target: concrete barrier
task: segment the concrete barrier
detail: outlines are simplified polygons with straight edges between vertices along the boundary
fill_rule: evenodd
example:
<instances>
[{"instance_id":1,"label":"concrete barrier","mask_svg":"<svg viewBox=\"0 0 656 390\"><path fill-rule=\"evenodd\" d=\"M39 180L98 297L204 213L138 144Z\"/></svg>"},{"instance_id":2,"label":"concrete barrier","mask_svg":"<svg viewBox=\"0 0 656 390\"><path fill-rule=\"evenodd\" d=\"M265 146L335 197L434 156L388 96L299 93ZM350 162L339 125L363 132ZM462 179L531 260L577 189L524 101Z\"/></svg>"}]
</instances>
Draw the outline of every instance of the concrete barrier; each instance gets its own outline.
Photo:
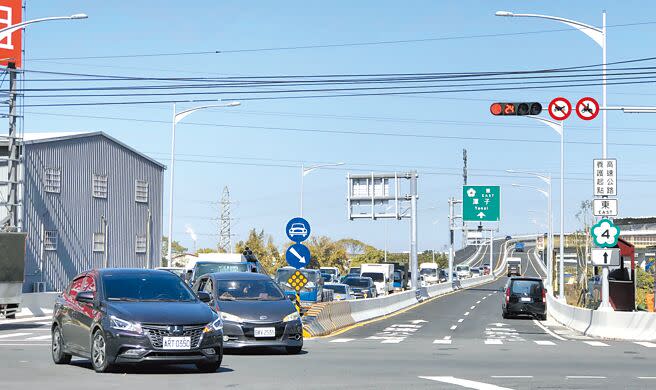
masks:
<instances>
[{"instance_id":1,"label":"concrete barrier","mask_svg":"<svg viewBox=\"0 0 656 390\"><path fill-rule=\"evenodd\" d=\"M547 300L547 308L549 316L563 325L589 336L609 339L639 341L656 341L656 313L640 312L628 312L600 311L581 308L569 305L559 301L548 293Z\"/></svg>"},{"instance_id":2,"label":"concrete barrier","mask_svg":"<svg viewBox=\"0 0 656 390\"><path fill-rule=\"evenodd\" d=\"M58 292L46 292L42 293L26 293L22 294L22 301L20 307L20 311L17 315L17 317L27 317L32 316L39 317L52 315L54 303L56 298L59 294Z\"/></svg>"}]
</instances>

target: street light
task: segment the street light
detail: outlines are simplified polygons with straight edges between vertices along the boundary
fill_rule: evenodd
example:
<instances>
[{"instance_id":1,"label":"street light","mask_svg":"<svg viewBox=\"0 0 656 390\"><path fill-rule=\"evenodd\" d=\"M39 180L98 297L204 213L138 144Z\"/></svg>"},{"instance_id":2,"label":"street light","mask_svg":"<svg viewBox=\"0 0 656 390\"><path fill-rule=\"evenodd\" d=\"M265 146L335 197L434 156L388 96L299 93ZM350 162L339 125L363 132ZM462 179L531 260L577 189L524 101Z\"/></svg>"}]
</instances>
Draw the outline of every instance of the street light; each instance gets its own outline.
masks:
<instances>
[{"instance_id":1,"label":"street light","mask_svg":"<svg viewBox=\"0 0 656 390\"><path fill-rule=\"evenodd\" d=\"M168 237L167 258L170 264L172 258L172 245L173 239L172 235L173 223L174 176L175 170L175 143L176 125L183 119L194 112L209 108L222 108L239 106L241 102L228 102L230 103L203 105L177 112L175 103L173 103L172 135L171 138L171 166L169 196L169 214Z\"/></svg>"},{"instance_id":2,"label":"street light","mask_svg":"<svg viewBox=\"0 0 656 390\"><path fill-rule=\"evenodd\" d=\"M27 25L42 22L60 20L73 20L86 19L89 17L85 14L81 13L68 16L49 17L30 20L5 27L5 28L0 29L0 40L4 39L15 31L23 28Z\"/></svg>"},{"instance_id":3,"label":"street light","mask_svg":"<svg viewBox=\"0 0 656 390\"><path fill-rule=\"evenodd\" d=\"M551 174L543 174L534 172L519 170L505 170L509 173L526 174L538 178L547 184L547 194L546 194L548 205L547 209L548 227L549 232L547 252L548 251L547 261L548 263L547 271L549 280L548 286L552 287L553 279L553 217L552 194L552 179Z\"/></svg>"},{"instance_id":4,"label":"street light","mask_svg":"<svg viewBox=\"0 0 656 390\"><path fill-rule=\"evenodd\" d=\"M329 167L339 166L344 165L344 162L340 162L338 163L334 163L322 164L306 167L303 164L301 167L301 180L300 203L300 216L303 217L303 203L304 181L304 177L314 171L318 169Z\"/></svg>"},{"instance_id":5,"label":"street light","mask_svg":"<svg viewBox=\"0 0 656 390\"><path fill-rule=\"evenodd\" d=\"M515 13L507 11L497 11L494 15L505 17L523 17L547 19L561 22L582 32L595 41L602 49L602 106L606 107L607 86L606 84L607 72L606 68L607 59L606 40L607 36L606 31L606 11L602 12L602 27L600 28L576 21L559 17L537 14L527 14ZM607 114L605 109L602 113L602 158L607 159Z\"/></svg>"}]
</instances>

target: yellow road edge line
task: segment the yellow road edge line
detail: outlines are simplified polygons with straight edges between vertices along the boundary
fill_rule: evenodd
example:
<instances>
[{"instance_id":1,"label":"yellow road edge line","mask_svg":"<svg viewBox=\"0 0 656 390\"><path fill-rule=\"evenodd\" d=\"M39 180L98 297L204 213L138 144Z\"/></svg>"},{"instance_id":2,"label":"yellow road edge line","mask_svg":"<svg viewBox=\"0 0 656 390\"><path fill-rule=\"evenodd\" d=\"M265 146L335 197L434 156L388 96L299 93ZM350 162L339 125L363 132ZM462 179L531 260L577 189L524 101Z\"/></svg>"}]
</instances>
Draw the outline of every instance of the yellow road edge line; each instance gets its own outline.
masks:
<instances>
[{"instance_id":1,"label":"yellow road edge line","mask_svg":"<svg viewBox=\"0 0 656 390\"><path fill-rule=\"evenodd\" d=\"M476 287L487 284L490 284L496 281L505 275L501 274L491 281L477 286L473 286L453 291L446 294L436 296L421 302L419 302L408 307L386 315L357 323L337 330L327 335L319 336L311 336L307 337L305 336L306 332L304 328L304 338L309 339L319 339L333 337L353 329L386 319L399 315L433 301L439 298L441 298Z\"/></svg>"}]
</instances>

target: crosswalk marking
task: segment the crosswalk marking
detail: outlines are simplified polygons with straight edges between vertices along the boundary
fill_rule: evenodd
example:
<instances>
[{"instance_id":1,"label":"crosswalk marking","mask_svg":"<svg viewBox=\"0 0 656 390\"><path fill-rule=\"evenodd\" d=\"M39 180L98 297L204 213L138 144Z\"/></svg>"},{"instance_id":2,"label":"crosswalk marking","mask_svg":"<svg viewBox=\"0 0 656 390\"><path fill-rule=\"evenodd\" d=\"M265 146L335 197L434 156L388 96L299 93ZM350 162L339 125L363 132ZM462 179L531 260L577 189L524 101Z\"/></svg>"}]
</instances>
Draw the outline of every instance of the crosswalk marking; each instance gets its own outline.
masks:
<instances>
[{"instance_id":1,"label":"crosswalk marking","mask_svg":"<svg viewBox=\"0 0 656 390\"><path fill-rule=\"evenodd\" d=\"M535 343L539 345L547 345L552 346L557 345L554 342L546 340L536 340Z\"/></svg>"},{"instance_id":2,"label":"crosswalk marking","mask_svg":"<svg viewBox=\"0 0 656 390\"><path fill-rule=\"evenodd\" d=\"M8 334L4 334L0 335L0 339L17 337L26 336L32 334L30 333L12 333Z\"/></svg>"},{"instance_id":3,"label":"crosswalk marking","mask_svg":"<svg viewBox=\"0 0 656 390\"><path fill-rule=\"evenodd\" d=\"M652 348L656 347L656 345L655 343L647 342L635 342L635 344L643 346L643 347Z\"/></svg>"},{"instance_id":4,"label":"crosswalk marking","mask_svg":"<svg viewBox=\"0 0 656 390\"><path fill-rule=\"evenodd\" d=\"M51 339L51 335L49 334L47 335L38 336L26 338L25 341L32 341L43 340L47 340Z\"/></svg>"},{"instance_id":5,"label":"crosswalk marking","mask_svg":"<svg viewBox=\"0 0 656 390\"><path fill-rule=\"evenodd\" d=\"M484 343L489 345L490 344L499 345L503 344L502 340L498 339L486 339L484 342Z\"/></svg>"},{"instance_id":6,"label":"crosswalk marking","mask_svg":"<svg viewBox=\"0 0 656 390\"><path fill-rule=\"evenodd\" d=\"M609 345L599 341L582 341L585 343L591 346L600 347L605 347L609 346Z\"/></svg>"},{"instance_id":7,"label":"crosswalk marking","mask_svg":"<svg viewBox=\"0 0 656 390\"><path fill-rule=\"evenodd\" d=\"M336 339L329 341L332 343L344 343L349 342L354 340L356 339L348 338L338 338L340 339Z\"/></svg>"}]
</instances>

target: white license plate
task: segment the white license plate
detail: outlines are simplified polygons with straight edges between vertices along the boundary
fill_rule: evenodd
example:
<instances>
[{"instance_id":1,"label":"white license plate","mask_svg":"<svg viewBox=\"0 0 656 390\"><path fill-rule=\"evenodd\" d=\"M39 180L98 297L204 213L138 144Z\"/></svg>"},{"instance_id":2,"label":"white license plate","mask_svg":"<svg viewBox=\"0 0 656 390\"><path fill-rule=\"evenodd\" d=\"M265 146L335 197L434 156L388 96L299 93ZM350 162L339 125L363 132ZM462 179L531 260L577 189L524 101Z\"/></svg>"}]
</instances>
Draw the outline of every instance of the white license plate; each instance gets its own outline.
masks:
<instances>
[{"instance_id":1,"label":"white license plate","mask_svg":"<svg viewBox=\"0 0 656 390\"><path fill-rule=\"evenodd\" d=\"M163 349L184 350L191 349L191 337L163 337Z\"/></svg>"},{"instance_id":2,"label":"white license plate","mask_svg":"<svg viewBox=\"0 0 656 390\"><path fill-rule=\"evenodd\" d=\"M260 328L254 328L254 335L256 338L261 337L275 337L275 328L273 327L264 327Z\"/></svg>"},{"instance_id":3,"label":"white license plate","mask_svg":"<svg viewBox=\"0 0 656 390\"><path fill-rule=\"evenodd\" d=\"M532 298L528 297L521 297L521 302L531 302L532 300Z\"/></svg>"}]
</instances>

